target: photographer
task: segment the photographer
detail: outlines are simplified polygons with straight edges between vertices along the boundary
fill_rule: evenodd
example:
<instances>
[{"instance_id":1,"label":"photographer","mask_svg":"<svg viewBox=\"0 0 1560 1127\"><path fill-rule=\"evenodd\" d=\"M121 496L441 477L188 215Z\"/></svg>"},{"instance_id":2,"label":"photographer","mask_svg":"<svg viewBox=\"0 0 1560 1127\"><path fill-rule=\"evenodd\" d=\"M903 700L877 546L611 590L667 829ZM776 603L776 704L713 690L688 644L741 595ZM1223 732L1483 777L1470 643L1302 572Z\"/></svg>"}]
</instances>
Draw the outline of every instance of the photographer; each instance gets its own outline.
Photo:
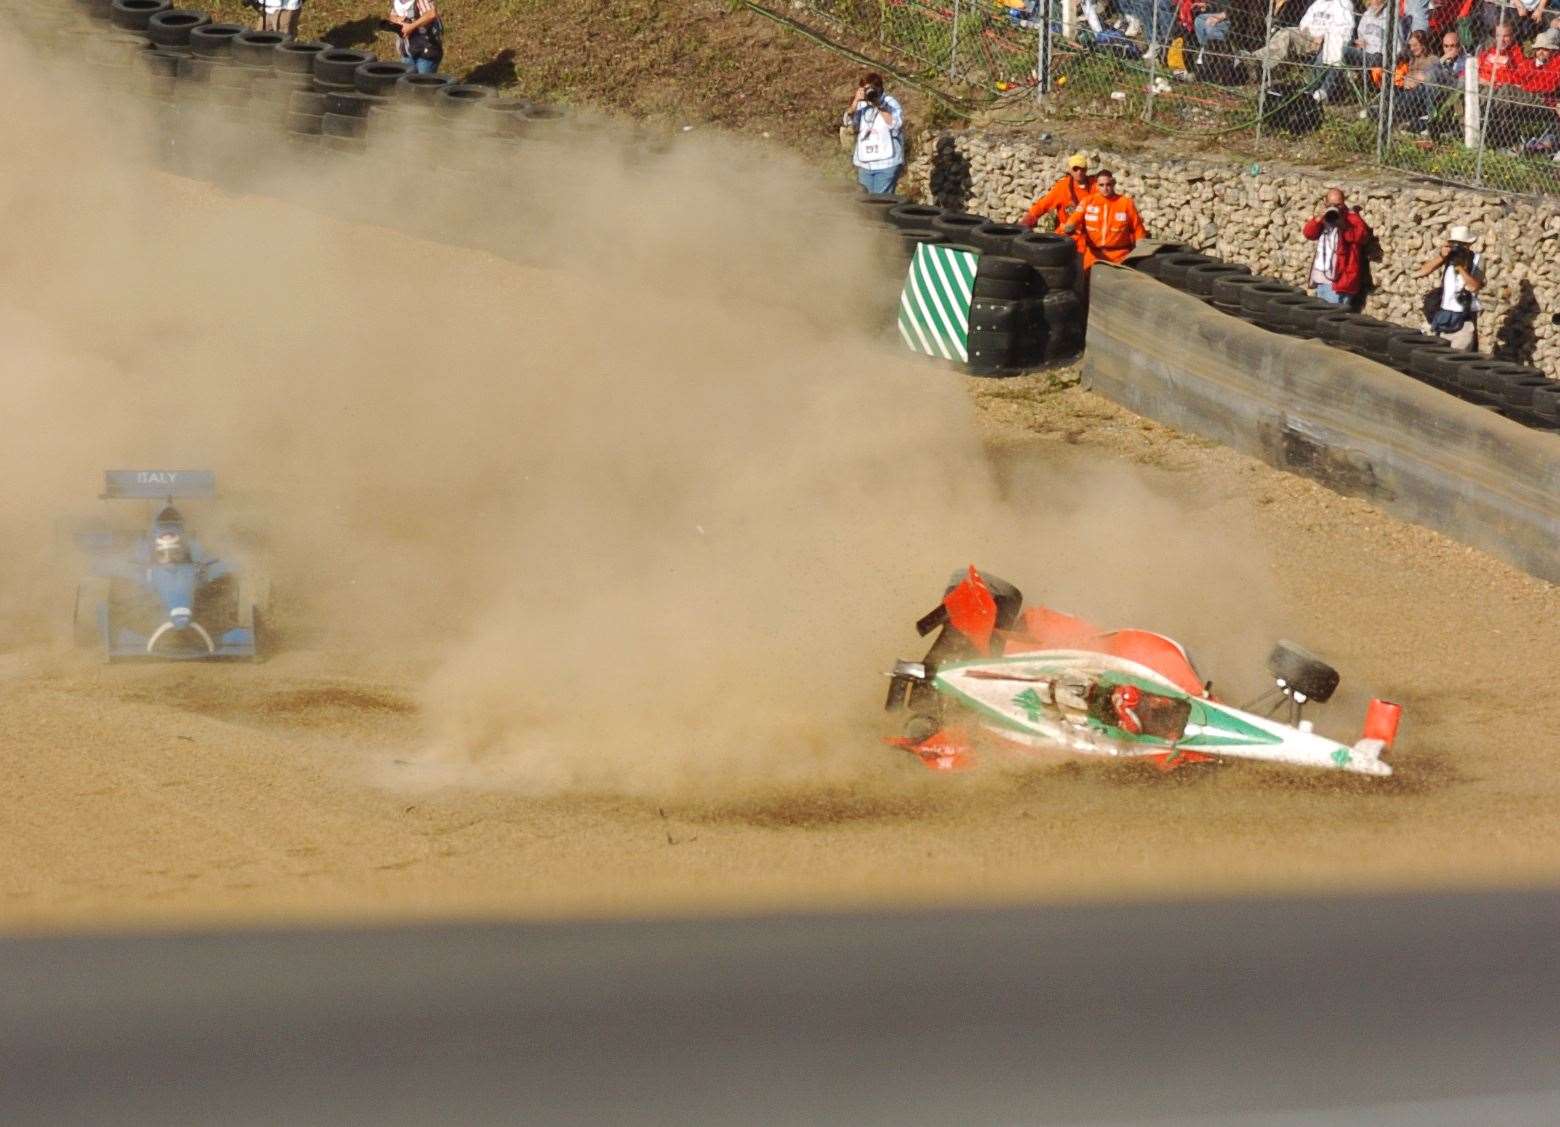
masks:
<instances>
[{"instance_id":1,"label":"photographer","mask_svg":"<svg viewBox=\"0 0 1560 1127\"><path fill-rule=\"evenodd\" d=\"M882 75L869 73L862 77L852 102L843 119L842 129L854 131L853 162L858 171L858 180L865 191L872 194L892 194L903 170L904 152L902 136L903 112L897 100L884 92Z\"/></svg>"},{"instance_id":2,"label":"photographer","mask_svg":"<svg viewBox=\"0 0 1560 1127\"><path fill-rule=\"evenodd\" d=\"M1440 285L1426 294L1424 304L1426 322L1421 331L1445 338L1454 351L1471 351L1477 348L1477 316L1481 307L1476 295L1484 286L1481 257L1471 249L1475 238L1465 225L1457 225L1452 228L1439 253L1427 261L1415 276L1422 278L1440 274Z\"/></svg>"},{"instance_id":3,"label":"photographer","mask_svg":"<svg viewBox=\"0 0 1560 1127\"><path fill-rule=\"evenodd\" d=\"M1335 186L1326 193L1320 213L1308 219L1302 229L1303 236L1317 244L1308 281L1320 300L1357 309L1362 305L1365 292L1363 250L1372 233L1357 211L1346 206L1345 192Z\"/></svg>"},{"instance_id":4,"label":"photographer","mask_svg":"<svg viewBox=\"0 0 1560 1127\"><path fill-rule=\"evenodd\" d=\"M436 73L444 55L444 31L443 24L433 0L391 0L390 24L398 34L401 59L412 65L417 73L426 74Z\"/></svg>"}]
</instances>

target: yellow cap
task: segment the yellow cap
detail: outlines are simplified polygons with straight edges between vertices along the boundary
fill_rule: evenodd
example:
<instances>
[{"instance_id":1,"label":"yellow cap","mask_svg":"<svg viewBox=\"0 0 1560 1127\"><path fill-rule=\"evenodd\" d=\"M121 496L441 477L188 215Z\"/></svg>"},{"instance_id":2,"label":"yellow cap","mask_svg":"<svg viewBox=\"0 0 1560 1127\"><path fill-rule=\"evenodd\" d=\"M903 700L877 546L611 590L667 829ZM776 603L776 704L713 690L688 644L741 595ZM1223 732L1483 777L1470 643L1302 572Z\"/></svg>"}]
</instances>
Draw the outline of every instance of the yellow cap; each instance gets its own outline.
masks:
<instances>
[{"instance_id":1,"label":"yellow cap","mask_svg":"<svg viewBox=\"0 0 1560 1127\"><path fill-rule=\"evenodd\" d=\"M1089 157L1086 153L1080 152L1074 154L1068 158L1067 166L1069 169L1075 167L1084 167L1086 170L1090 163Z\"/></svg>"}]
</instances>

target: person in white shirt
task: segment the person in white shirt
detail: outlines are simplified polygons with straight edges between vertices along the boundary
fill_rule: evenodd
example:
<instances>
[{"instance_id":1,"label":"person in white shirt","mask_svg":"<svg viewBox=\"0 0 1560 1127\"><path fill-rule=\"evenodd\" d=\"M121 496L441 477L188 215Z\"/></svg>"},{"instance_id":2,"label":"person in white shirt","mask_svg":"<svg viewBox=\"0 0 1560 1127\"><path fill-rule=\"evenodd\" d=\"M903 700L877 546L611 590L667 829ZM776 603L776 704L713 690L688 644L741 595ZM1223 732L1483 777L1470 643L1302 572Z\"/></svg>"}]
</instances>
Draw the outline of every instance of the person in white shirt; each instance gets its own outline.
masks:
<instances>
[{"instance_id":1,"label":"person in white shirt","mask_svg":"<svg viewBox=\"0 0 1560 1127\"><path fill-rule=\"evenodd\" d=\"M1295 27L1277 29L1264 48L1254 54L1253 59L1259 68L1263 61L1278 63L1290 59L1319 62L1335 66L1342 63L1344 50L1354 35L1355 15L1351 0L1314 0Z\"/></svg>"},{"instance_id":2,"label":"person in white shirt","mask_svg":"<svg viewBox=\"0 0 1560 1127\"><path fill-rule=\"evenodd\" d=\"M903 112L899 102L885 92L881 74L869 73L863 76L850 106L844 116L843 125L855 133L853 162L858 171L858 180L865 191L872 194L892 194L904 167Z\"/></svg>"},{"instance_id":3,"label":"person in white shirt","mask_svg":"<svg viewBox=\"0 0 1560 1127\"><path fill-rule=\"evenodd\" d=\"M1455 225L1438 253L1427 260L1416 276L1422 278L1439 275L1440 286L1426 295L1425 310L1428 319L1422 327L1423 332L1440 336L1447 340L1453 351L1474 351L1477 347L1477 316L1481 308L1477 295L1484 285L1481 257L1471 249L1475 238L1467 226Z\"/></svg>"},{"instance_id":4,"label":"person in white shirt","mask_svg":"<svg viewBox=\"0 0 1560 1127\"><path fill-rule=\"evenodd\" d=\"M1386 47L1387 23L1386 0L1367 0L1367 9L1360 16L1351 41L1344 46L1340 62L1342 67L1357 71L1383 67ZM1335 98L1347 72L1343 69L1330 69L1319 89L1318 101L1331 100ZM1362 78L1361 89L1369 89Z\"/></svg>"}]
</instances>

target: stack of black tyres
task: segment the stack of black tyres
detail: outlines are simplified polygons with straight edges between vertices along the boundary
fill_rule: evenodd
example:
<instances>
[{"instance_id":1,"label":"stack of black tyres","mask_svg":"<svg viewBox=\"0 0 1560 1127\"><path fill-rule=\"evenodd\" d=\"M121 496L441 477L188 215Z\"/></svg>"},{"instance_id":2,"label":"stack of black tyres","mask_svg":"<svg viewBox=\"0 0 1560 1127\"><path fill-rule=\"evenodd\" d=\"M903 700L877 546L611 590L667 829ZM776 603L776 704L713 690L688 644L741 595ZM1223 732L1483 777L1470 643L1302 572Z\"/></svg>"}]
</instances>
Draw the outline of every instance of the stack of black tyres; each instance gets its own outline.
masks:
<instances>
[{"instance_id":1,"label":"stack of black tyres","mask_svg":"<svg viewBox=\"0 0 1560 1127\"><path fill-rule=\"evenodd\" d=\"M1046 339L1041 349L1041 358L1047 361L1057 361L1075 356L1082 350L1085 339L1087 311L1075 288L1081 280L1076 246L1071 239L1053 234L1032 231L1015 237L1011 245L1011 256L1029 264L1044 287L1039 312L1045 326Z\"/></svg>"},{"instance_id":2,"label":"stack of black tyres","mask_svg":"<svg viewBox=\"0 0 1560 1127\"><path fill-rule=\"evenodd\" d=\"M882 212L888 223L896 229L907 263L921 244L945 245L978 255L970 314L968 348L970 372L982 375L1011 374L1047 361L1062 359L1077 354L1084 340L1084 310L1072 288L1077 279L1077 254L1071 239L1031 232L1017 225L1001 223L976 214L943 209L932 205L902 202Z\"/></svg>"},{"instance_id":3,"label":"stack of black tyres","mask_svg":"<svg viewBox=\"0 0 1560 1127\"><path fill-rule=\"evenodd\" d=\"M944 209L933 205L899 202L886 213L887 222L897 230L902 251L907 265L920 245L946 242L945 237L933 228L934 221L944 213Z\"/></svg>"}]
</instances>

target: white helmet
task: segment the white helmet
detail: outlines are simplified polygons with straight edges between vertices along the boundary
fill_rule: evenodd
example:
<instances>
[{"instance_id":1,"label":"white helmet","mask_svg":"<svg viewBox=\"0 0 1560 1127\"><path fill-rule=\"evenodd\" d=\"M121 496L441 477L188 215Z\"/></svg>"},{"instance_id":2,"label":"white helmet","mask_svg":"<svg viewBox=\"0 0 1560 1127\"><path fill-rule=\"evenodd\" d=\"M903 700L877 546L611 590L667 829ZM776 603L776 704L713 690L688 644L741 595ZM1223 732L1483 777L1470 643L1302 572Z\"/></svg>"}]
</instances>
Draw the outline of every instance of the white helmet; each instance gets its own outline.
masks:
<instances>
[{"instance_id":1,"label":"white helmet","mask_svg":"<svg viewBox=\"0 0 1560 1127\"><path fill-rule=\"evenodd\" d=\"M178 531L166 530L156 534L153 547L154 560L160 564L188 562L189 554L182 535Z\"/></svg>"}]
</instances>

